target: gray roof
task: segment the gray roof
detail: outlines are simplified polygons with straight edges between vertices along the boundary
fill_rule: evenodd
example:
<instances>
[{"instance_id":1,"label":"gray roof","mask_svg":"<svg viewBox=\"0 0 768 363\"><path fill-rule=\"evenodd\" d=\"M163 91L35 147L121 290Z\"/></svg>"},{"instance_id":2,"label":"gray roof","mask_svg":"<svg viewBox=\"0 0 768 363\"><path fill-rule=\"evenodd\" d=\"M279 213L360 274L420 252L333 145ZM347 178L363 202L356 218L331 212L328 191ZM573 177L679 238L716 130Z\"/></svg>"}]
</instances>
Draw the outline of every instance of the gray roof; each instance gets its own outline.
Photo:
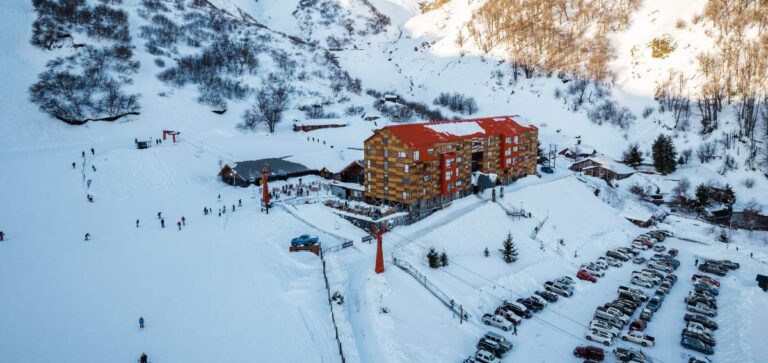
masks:
<instances>
[{"instance_id":1,"label":"gray roof","mask_svg":"<svg viewBox=\"0 0 768 363\"><path fill-rule=\"evenodd\" d=\"M266 165L271 169L270 176L283 176L311 170L304 165L279 158L268 158L258 160L237 162L233 168L237 174L247 180L251 178L260 179L261 172Z\"/></svg>"}]
</instances>

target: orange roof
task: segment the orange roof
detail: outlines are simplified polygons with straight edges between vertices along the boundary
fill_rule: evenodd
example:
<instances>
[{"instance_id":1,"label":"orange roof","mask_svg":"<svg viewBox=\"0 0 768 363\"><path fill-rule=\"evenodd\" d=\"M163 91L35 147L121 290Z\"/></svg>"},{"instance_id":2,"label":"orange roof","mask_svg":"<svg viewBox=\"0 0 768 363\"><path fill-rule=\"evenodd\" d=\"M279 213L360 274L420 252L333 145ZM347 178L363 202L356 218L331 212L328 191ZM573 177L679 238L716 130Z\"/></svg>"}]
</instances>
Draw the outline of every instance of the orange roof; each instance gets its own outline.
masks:
<instances>
[{"instance_id":1,"label":"orange roof","mask_svg":"<svg viewBox=\"0 0 768 363\"><path fill-rule=\"evenodd\" d=\"M412 147L431 145L436 143L480 137L491 135L515 135L521 132L537 128L517 116L501 116L475 119L437 121L386 126L381 130L388 130L405 143Z\"/></svg>"}]
</instances>

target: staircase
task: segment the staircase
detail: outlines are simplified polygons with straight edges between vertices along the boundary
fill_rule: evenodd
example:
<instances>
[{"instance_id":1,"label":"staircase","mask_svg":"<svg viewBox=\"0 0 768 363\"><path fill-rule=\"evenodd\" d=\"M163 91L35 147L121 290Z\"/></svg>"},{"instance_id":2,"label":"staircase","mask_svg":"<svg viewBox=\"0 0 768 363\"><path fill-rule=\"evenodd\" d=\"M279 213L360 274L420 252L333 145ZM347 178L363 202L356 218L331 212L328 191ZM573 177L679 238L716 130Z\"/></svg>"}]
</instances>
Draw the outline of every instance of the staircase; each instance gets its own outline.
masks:
<instances>
[{"instance_id":1,"label":"staircase","mask_svg":"<svg viewBox=\"0 0 768 363\"><path fill-rule=\"evenodd\" d=\"M426 276L421 273L417 270L409 263L403 260L393 257L393 263L400 268L412 276L422 285L455 314L463 320L467 320L469 318L469 314L464 310L462 305L456 303L454 299L451 298L429 281Z\"/></svg>"}]
</instances>

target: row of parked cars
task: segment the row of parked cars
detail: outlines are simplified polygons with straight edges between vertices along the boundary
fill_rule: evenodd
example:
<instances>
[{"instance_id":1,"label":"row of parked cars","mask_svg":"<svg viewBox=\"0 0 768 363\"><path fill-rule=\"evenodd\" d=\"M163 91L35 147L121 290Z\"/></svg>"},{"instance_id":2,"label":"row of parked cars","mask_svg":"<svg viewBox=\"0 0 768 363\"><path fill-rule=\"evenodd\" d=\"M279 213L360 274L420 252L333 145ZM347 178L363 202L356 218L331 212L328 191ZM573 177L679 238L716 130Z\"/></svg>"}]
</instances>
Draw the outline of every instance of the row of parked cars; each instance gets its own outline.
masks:
<instances>
[{"instance_id":1,"label":"row of parked cars","mask_svg":"<svg viewBox=\"0 0 768 363\"><path fill-rule=\"evenodd\" d=\"M483 315L482 320L485 325L496 327L506 332L513 330L525 319L530 319L534 313L541 311L550 303L558 302L559 297L568 297L572 296L575 283L573 279L567 276L563 276L554 280L546 282L541 290L537 290L529 297L520 298L515 301L503 301L495 310L493 314L489 313ZM477 350L474 355L466 359L465 362L473 362L492 363L497 361L512 348L512 343L505 340L497 333L489 331L478 341Z\"/></svg>"},{"instance_id":2,"label":"row of parked cars","mask_svg":"<svg viewBox=\"0 0 768 363\"><path fill-rule=\"evenodd\" d=\"M686 348L692 350L708 355L713 354L716 341L714 338L714 332L718 327L717 323L712 320L717 314L717 306L716 299L719 294L720 282L710 276L702 274L693 274L691 278L693 283L693 288L685 298L685 302L689 313L684 316L686 324L681 333L681 345Z\"/></svg>"},{"instance_id":3,"label":"row of parked cars","mask_svg":"<svg viewBox=\"0 0 768 363\"><path fill-rule=\"evenodd\" d=\"M629 286L620 286L617 291L618 296L614 300L596 308L593 318L589 323L585 339L608 346L616 339L636 343L644 347L655 346L655 339L644 333L648 321L652 319L653 314L660 307L664 297L671 287L677 280L676 275L669 273L662 273L659 269L646 268L632 273L632 279L637 286L641 281L644 287L651 287L658 286L657 293L650 297L642 288ZM613 258L622 262L632 261L637 264L645 263L646 259L640 255L642 251L653 248L671 234L665 231L655 231L638 236L632 243L632 248L621 247L606 252L606 257ZM574 356L586 359L585 362L595 362L604 360L605 353L602 348L591 346L581 346L574 349ZM619 361L634 362L646 362L646 356L640 351L627 348L616 348L613 353ZM640 318L630 321L640 308ZM629 324L628 332L622 333L623 328ZM643 304L647 304L645 308L641 308Z\"/></svg>"}]
</instances>

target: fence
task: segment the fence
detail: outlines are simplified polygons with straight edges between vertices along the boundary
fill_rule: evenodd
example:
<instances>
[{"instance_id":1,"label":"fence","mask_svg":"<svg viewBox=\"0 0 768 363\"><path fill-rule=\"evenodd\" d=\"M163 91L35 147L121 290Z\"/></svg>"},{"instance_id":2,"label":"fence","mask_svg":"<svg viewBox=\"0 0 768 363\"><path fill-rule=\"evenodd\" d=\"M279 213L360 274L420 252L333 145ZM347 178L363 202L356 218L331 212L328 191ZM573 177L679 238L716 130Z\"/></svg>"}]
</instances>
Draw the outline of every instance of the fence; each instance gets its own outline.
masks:
<instances>
[{"instance_id":1,"label":"fence","mask_svg":"<svg viewBox=\"0 0 768 363\"><path fill-rule=\"evenodd\" d=\"M323 250L324 253L336 252L346 248L354 246L354 242L350 240L349 240L339 244L329 247Z\"/></svg>"},{"instance_id":2,"label":"fence","mask_svg":"<svg viewBox=\"0 0 768 363\"><path fill-rule=\"evenodd\" d=\"M409 263L403 260L393 258L393 263L397 266L411 275L454 313L459 316L462 321L469 319L469 314L463 309L463 305L456 304L454 299L452 299L444 293L427 279L426 276L421 273L417 270Z\"/></svg>"},{"instance_id":3,"label":"fence","mask_svg":"<svg viewBox=\"0 0 768 363\"><path fill-rule=\"evenodd\" d=\"M334 329L335 334L335 338L337 341L339 352L341 358L341 362L344 363L346 362L341 341L339 335L338 328L335 317L331 292L326 270L326 262L324 258L324 253L321 251L320 255L322 264L323 278L324 278L328 301L331 313L332 321Z\"/></svg>"}]
</instances>

